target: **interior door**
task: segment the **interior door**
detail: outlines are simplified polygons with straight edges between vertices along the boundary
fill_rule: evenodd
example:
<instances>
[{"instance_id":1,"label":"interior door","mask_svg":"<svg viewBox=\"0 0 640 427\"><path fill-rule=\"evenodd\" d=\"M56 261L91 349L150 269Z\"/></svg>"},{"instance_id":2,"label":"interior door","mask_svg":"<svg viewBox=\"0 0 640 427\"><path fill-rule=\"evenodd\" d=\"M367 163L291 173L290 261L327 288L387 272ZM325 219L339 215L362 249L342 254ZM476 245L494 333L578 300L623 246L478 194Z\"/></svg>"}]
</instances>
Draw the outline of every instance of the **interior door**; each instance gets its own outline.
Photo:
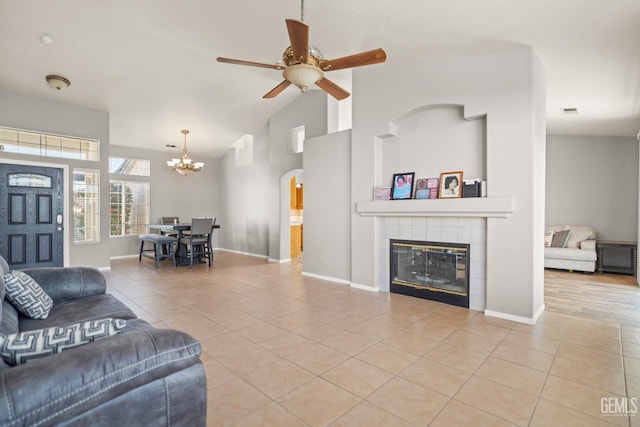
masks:
<instances>
[{"instance_id":1,"label":"interior door","mask_svg":"<svg viewBox=\"0 0 640 427\"><path fill-rule=\"evenodd\" d=\"M63 267L63 180L62 169L8 164L0 164L0 253L7 261L12 269L19 269L35 267Z\"/></svg>"}]
</instances>

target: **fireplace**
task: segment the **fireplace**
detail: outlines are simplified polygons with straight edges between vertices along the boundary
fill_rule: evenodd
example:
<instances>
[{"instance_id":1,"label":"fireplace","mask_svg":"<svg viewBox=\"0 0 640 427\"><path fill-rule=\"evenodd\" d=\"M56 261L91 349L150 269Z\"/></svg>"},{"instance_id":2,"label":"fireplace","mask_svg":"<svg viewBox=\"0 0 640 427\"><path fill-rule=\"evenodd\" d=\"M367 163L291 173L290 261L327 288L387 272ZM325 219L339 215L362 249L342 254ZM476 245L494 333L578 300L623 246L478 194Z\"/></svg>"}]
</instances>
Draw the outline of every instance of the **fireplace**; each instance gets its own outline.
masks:
<instances>
[{"instance_id":1,"label":"fireplace","mask_svg":"<svg viewBox=\"0 0 640 427\"><path fill-rule=\"evenodd\" d=\"M462 307L469 308L469 280L470 244L400 240L390 239L390 291L396 293L442 302Z\"/></svg>"}]
</instances>

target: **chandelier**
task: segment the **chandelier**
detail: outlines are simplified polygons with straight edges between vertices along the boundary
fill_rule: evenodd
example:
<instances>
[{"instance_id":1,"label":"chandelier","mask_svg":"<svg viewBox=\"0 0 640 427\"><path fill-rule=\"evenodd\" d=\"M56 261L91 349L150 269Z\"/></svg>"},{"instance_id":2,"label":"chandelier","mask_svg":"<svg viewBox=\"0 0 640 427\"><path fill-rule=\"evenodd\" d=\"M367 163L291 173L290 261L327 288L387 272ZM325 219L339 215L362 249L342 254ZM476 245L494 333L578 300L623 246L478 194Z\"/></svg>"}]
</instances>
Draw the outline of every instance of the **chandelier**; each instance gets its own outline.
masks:
<instances>
[{"instance_id":1,"label":"chandelier","mask_svg":"<svg viewBox=\"0 0 640 427\"><path fill-rule=\"evenodd\" d=\"M186 137L190 130L182 130L181 132L184 136L184 147L182 151L182 157L179 159L175 158L167 161L168 166L172 169L185 176L193 172L198 172L202 170L204 163L200 162L193 162L189 155L186 144Z\"/></svg>"}]
</instances>

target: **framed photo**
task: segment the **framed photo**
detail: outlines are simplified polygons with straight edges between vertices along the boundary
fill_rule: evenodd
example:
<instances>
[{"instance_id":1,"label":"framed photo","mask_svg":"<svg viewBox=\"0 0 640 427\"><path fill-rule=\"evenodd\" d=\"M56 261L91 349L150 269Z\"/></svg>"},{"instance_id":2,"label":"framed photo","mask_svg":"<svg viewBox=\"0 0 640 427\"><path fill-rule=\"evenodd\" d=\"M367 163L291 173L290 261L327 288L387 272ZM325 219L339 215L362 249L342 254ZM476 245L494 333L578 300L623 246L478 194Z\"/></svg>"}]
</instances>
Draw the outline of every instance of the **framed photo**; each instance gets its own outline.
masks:
<instances>
[{"instance_id":1,"label":"framed photo","mask_svg":"<svg viewBox=\"0 0 640 427\"><path fill-rule=\"evenodd\" d=\"M459 171L457 172L445 172L440 174L440 185L439 198L460 198L462 195L463 171Z\"/></svg>"},{"instance_id":2,"label":"framed photo","mask_svg":"<svg viewBox=\"0 0 640 427\"><path fill-rule=\"evenodd\" d=\"M427 181L427 187L429 188L430 192L429 198L432 199L437 199L438 197L439 185L439 178L429 178Z\"/></svg>"},{"instance_id":3,"label":"framed photo","mask_svg":"<svg viewBox=\"0 0 640 427\"><path fill-rule=\"evenodd\" d=\"M420 178L415 181L415 190L414 199L429 199L431 191L428 185L428 178Z\"/></svg>"},{"instance_id":4,"label":"framed photo","mask_svg":"<svg viewBox=\"0 0 640 427\"><path fill-rule=\"evenodd\" d=\"M374 201L385 200L390 200L391 196L391 187L389 186L376 186L378 187L374 187Z\"/></svg>"},{"instance_id":5,"label":"framed photo","mask_svg":"<svg viewBox=\"0 0 640 427\"><path fill-rule=\"evenodd\" d=\"M408 173L399 173L393 175L393 183L391 195L391 199L395 200L406 199L412 199L413 191L414 172L410 172Z\"/></svg>"}]
</instances>

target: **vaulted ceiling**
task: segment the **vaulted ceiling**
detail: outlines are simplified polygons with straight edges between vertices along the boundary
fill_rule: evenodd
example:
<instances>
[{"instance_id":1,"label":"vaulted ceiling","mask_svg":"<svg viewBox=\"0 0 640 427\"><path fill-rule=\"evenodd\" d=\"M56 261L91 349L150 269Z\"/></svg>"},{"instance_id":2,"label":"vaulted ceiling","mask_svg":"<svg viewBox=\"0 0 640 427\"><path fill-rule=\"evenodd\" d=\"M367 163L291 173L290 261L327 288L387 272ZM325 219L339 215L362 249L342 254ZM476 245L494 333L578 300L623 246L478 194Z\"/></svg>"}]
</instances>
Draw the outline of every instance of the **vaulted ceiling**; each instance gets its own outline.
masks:
<instances>
[{"instance_id":1,"label":"vaulted ceiling","mask_svg":"<svg viewBox=\"0 0 640 427\"><path fill-rule=\"evenodd\" d=\"M110 144L175 152L165 144L182 144L181 129L189 129L188 145L194 156L216 157L225 153L234 141L263 127L270 115L298 96L306 96L291 86L274 99L266 100L261 97L283 80L280 71L218 63L216 57L221 56L274 64L289 44L285 18L301 19L301 0L0 0L0 89L110 112ZM380 47L387 52L387 63L370 66L379 67L499 50L527 44L535 49L547 69L547 130L553 134L635 136L640 129L640 0L308 0L304 4L304 22L310 26L310 41L330 59ZM47 74L59 74L71 80L71 87L57 92L44 82ZM335 71L330 78L338 83L350 81L349 71ZM579 115L563 115L561 108L579 109ZM50 35L52 44L41 43L42 34Z\"/></svg>"}]
</instances>

